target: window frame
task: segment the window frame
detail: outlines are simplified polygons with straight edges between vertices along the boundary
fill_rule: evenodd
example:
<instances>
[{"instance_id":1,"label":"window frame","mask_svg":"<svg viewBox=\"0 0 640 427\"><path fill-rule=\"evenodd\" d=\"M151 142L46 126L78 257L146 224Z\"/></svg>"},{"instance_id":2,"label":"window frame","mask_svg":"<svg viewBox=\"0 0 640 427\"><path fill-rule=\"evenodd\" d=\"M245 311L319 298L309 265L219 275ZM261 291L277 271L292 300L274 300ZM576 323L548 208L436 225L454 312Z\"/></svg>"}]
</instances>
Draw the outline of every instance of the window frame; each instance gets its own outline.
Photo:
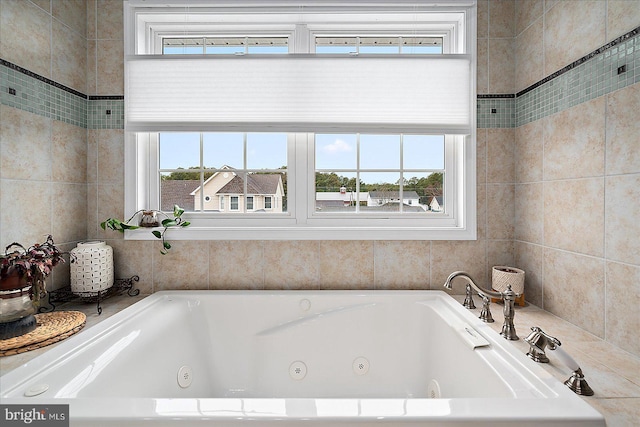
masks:
<instances>
[{"instance_id":1,"label":"window frame","mask_svg":"<svg viewBox=\"0 0 640 427\"><path fill-rule=\"evenodd\" d=\"M452 196L445 198L444 213L428 213L428 217L407 214L391 215L318 215L315 209L315 170L313 133L289 133L288 143L287 188L287 212L263 216L252 213L239 216L236 209L231 215L231 199L227 213L184 213L193 226L171 232L176 240L252 240L256 239L293 240L471 240L477 239L476 210L476 174L475 119L473 115L470 134L454 136L455 141L447 144L445 159L446 165L445 194ZM141 208L158 208L159 188L152 188L157 175L153 164L158 155L158 146L154 147L152 134L125 132L125 215ZM254 36L280 35L289 37L290 52L313 51L315 47L314 37L330 34L389 34L389 28L376 32L369 24L336 22L309 22L302 27L292 22L275 24L265 23L254 29L241 31L241 35ZM459 5L437 9L443 12L462 11L468 19L463 22L425 28L420 34L443 34L443 48L464 45L467 54L472 56L475 69L475 0L461 1ZM125 53L132 54L141 46L148 51L162 47L162 38L170 32L168 20L155 26L144 25L133 33L129 31L140 18L136 13L136 6L142 3L136 0L125 1ZM125 239L147 240L149 233L142 233L137 230L126 230ZM242 23L235 22L225 25L225 33L242 30ZM397 2L380 8L397 8ZM471 85L475 93L475 70ZM272 209L277 200L272 196ZM464 41L460 35L461 30L465 34ZM369 133L364 128L360 133Z\"/></svg>"}]
</instances>

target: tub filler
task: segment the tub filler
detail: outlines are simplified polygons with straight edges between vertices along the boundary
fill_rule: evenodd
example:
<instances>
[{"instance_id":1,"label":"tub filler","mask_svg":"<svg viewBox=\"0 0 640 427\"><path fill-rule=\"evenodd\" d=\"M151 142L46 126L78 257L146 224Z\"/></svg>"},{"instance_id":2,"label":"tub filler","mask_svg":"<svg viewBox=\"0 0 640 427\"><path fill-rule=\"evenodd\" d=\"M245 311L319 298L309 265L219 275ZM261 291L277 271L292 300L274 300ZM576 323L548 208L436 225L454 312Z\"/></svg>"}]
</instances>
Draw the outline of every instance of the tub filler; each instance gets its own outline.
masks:
<instances>
[{"instance_id":1,"label":"tub filler","mask_svg":"<svg viewBox=\"0 0 640 427\"><path fill-rule=\"evenodd\" d=\"M303 425L450 426L605 426L603 416L442 291L286 291L282 292L168 291L154 294L69 339L0 378L2 404L45 405L69 403L71 426L144 425L163 426Z\"/></svg>"}]
</instances>

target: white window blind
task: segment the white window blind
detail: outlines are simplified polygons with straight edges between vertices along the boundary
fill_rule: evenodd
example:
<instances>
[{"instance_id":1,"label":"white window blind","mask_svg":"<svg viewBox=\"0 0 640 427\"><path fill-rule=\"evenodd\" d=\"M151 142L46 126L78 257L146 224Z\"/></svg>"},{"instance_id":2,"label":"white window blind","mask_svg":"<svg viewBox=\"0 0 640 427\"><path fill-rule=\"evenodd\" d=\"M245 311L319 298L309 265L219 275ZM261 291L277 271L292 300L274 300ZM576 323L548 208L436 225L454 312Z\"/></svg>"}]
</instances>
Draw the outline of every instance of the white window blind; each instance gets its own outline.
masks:
<instances>
[{"instance_id":1,"label":"white window blind","mask_svg":"<svg viewBox=\"0 0 640 427\"><path fill-rule=\"evenodd\" d=\"M260 131L320 131L337 128L346 131L382 128L386 131L456 133L470 134L473 110L471 88L471 55L439 55L435 57L386 55L345 57L309 55L202 57L141 56L128 56L126 63L126 129L130 131L195 130L231 130L236 129Z\"/></svg>"}]
</instances>

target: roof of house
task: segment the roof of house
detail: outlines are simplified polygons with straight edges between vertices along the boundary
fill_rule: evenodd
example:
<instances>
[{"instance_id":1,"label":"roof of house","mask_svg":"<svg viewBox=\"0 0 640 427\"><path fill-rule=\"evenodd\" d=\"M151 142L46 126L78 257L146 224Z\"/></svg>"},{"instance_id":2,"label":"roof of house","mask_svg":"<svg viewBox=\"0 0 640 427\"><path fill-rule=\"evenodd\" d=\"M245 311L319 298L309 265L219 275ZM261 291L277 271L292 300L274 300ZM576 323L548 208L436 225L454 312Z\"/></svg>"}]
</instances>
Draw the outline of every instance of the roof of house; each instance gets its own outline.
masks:
<instances>
[{"instance_id":1,"label":"roof of house","mask_svg":"<svg viewBox=\"0 0 640 427\"><path fill-rule=\"evenodd\" d=\"M390 190L388 191L370 191L369 193L371 198L392 198L399 199L399 191ZM403 199L418 199L419 197L416 191L403 191Z\"/></svg>"},{"instance_id":2,"label":"roof of house","mask_svg":"<svg viewBox=\"0 0 640 427\"><path fill-rule=\"evenodd\" d=\"M276 194L279 185L281 181L281 175L277 174L249 174L247 181L247 194ZM217 194L244 194L244 183L243 178L237 175L232 179L228 183L218 190Z\"/></svg>"},{"instance_id":3,"label":"roof of house","mask_svg":"<svg viewBox=\"0 0 640 427\"><path fill-rule=\"evenodd\" d=\"M431 198L430 204L433 203L434 199L440 206L443 204L443 196L435 196Z\"/></svg>"},{"instance_id":4,"label":"roof of house","mask_svg":"<svg viewBox=\"0 0 640 427\"><path fill-rule=\"evenodd\" d=\"M189 194L200 185L200 180L163 180L161 183L161 210L166 211L172 211L175 204L176 204L187 211L194 211L194 197Z\"/></svg>"}]
</instances>

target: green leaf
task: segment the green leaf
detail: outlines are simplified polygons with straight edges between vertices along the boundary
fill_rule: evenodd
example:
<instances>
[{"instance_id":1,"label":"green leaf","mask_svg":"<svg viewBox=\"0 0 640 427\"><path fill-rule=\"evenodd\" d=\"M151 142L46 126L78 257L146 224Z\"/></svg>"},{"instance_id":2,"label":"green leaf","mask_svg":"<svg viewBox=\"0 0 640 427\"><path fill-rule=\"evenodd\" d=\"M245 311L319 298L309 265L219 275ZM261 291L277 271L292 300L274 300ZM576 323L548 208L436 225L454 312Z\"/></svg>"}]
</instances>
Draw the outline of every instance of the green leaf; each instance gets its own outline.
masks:
<instances>
[{"instance_id":1,"label":"green leaf","mask_svg":"<svg viewBox=\"0 0 640 427\"><path fill-rule=\"evenodd\" d=\"M163 242L163 247L168 250L171 249L171 245L167 242Z\"/></svg>"},{"instance_id":2,"label":"green leaf","mask_svg":"<svg viewBox=\"0 0 640 427\"><path fill-rule=\"evenodd\" d=\"M180 208L178 205L174 205L173 213L174 217L179 218L184 213L184 209Z\"/></svg>"},{"instance_id":3,"label":"green leaf","mask_svg":"<svg viewBox=\"0 0 640 427\"><path fill-rule=\"evenodd\" d=\"M156 238L161 239L162 235L161 235L160 231L156 230L153 230L152 233Z\"/></svg>"},{"instance_id":4,"label":"green leaf","mask_svg":"<svg viewBox=\"0 0 640 427\"><path fill-rule=\"evenodd\" d=\"M187 221L183 222L179 225L182 227L188 227L191 223Z\"/></svg>"},{"instance_id":5,"label":"green leaf","mask_svg":"<svg viewBox=\"0 0 640 427\"><path fill-rule=\"evenodd\" d=\"M106 220L105 222L101 222L100 225L103 230L106 230Z\"/></svg>"},{"instance_id":6,"label":"green leaf","mask_svg":"<svg viewBox=\"0 0 640 427\"><path fill-rule=\"evenodd\" d=\"M164 219L162 222L162 226L163 226L166 228L177 225L177 222L171 219Z\"/></svg>"}]
</instances>

